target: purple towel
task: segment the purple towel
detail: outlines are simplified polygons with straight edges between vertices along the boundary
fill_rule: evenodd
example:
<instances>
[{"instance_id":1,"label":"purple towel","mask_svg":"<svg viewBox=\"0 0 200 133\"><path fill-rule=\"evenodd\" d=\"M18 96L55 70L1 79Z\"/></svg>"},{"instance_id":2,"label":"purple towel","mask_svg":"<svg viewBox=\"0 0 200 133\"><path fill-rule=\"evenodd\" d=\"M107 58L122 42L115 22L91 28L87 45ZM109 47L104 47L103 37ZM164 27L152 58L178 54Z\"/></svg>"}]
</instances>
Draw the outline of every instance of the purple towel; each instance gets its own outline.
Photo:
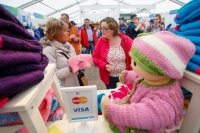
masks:
<instances>
[{"instance_id":1,"label":"purple towel","mask_svg":"<svg viewBox=\"0 0 200 133\"><path fill-rule=\"evenodd\" d=\"M32 52L16 51L10 51L4 50L0 50L0 68L1 70L8 67L12 67L23 64L29 64L29 63L31 64L36 63L34 64L39 64L41 60L41 55L40 53Z\"/></svg>"},{"instance_id":2,"label":"purple towel","mask_svg":"<svg viewBox=\"0 0 200 133\"><path fill-rule=\"evenodd\" d=\"M12 75L14 75L27 72L38 70L44 71L44 70L46 67L48 63L48 58L44 55L42 53L42 58L40 63L36 64L37 63L33 64L35 63L31 64L32 63L28 64L21 64L17 66L9 67L2 70L1 68L0 73L0 77Z\"/></svg>"},{"instance_id":3,"label":"purple towel","mask_svg":"<svg viewBox=\"0 0 200 133\"><path fill-rule=\"evenodd\" d=\"M6 96L8 96L8 97L13 95L17 93L34 85L40 82L44 77L44 75L42 71L38 70L34 71L21 74L11 76L1 77L0 80L0 98L2 98Z\"/></svg>"},{"instance_id":4,"label":"purple towel","mask_svg":"<svg viewBox=\"0 0 200 133\"><path fill-rule=\"evenodd\" d=\"M31 51L38 52L42 51L43 48L41 44L36 40L31 40L20 38L18 38L12 35L13 34L7 35L5 35L0 33L0 41L1 39L0 49L6 49L4 50L9 49L14 50L27 51Z\"/></svg>"}]
</instances>

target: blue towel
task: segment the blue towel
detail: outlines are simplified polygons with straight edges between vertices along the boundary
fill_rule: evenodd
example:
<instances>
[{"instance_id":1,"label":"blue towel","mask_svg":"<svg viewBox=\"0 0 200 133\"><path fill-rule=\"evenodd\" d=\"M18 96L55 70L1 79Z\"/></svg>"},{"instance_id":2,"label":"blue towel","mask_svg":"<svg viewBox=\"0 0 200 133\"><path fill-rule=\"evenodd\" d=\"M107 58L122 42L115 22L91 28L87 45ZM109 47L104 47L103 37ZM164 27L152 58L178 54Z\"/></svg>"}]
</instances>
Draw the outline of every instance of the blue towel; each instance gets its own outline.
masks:
<instances>
[{"instance_id":1,"label":"blue towel","mask_svg":"<svg viewBox=\"0 0 200 133\"><path fill-rule=\"evenodd\" d=\"M189 36L200 36L200 27L199 29L191 30L182 31L174 30L173 32L178 35ZM199 24L200 26L200 23Z\"/></svg>"},{"instance_id":2,"label":"blue towel","mask_svg":"<svg viewBox=\"0 0 200 133\"><path fill-rule=\"evenodd\" d=\"M187 39L189 39L191 42L194 43L196 46L200 46L200 37L197 36L186 36L181 34L177 34L178 36L181 36ZM175 33L176 34L176 33Z\"/></svg>"},{"instance_id":3,"label":"blue towel","mask_svg":"<svg viewBox=\"0 0 200 133\"><path fill-rule=\"evenodd\" d=\"M192 71L195 72L196 72L197 69L200 68L200 66L198 66L198 65L193 63L189 61L187 65L187 69Z\"/></svg>"},{"instance_id":4,"label":"blue towel","mask_svg":"<svg viewBox=\"0 0 200 133\"><path fill-rule=\"evenodd\" d=\"M192 93L187 90L183 87L182 86L182 90L184 97L184 98L188 98L192 97Z\"/></svg>"},{"instance_id":5,"label":"blue towel","mask_svg":"<svg viewBox=\"0 0 200 133\"><path fill-rule=\"evenodd\" d=\"M200 0L193 0L191 1L183 6L184 7L180 8L178 12L176 18L175 16L174 21L178 24L183 24L189 22L191 22L198 18L199 18L200 14L200 7L199 9L200 4Z\"/></svg>"},{"instance_id":6,"label":"blue towel","mask_svg":"<svg viewBox=\"0 0 200 133\"><path fill-rule=\"evenodd\" d=\"M200 46L196 46L196 50L195 54L198 55L200 55Z\"/></svg>"},{"instance_id":7,"label":"blue towel","mask_svg":"<svg viewBox=\"0 0 200 133\"><path fill-rule=\"evenodd\" d=\"M102 113L101 108L101 101L102 97L106 94L102 93L98 95L97 96L98 109L98 113Z\"/></svg>"},{"instance_id":8,"label":"blue towel","mask_svg":"<svg viewBox=\"0 0 200 133\"><path fill-rule=\"evenodd\" d=\"M190 58L190 62L191 62L199 66L200 66L200 55L193 55L191 59Z\"/></svg>"},{"instance_id":9,"label":"blue towel","mask_svg":"<svg viewBox=\"0 0 200 133\"><path fill-rule=\"evenodd\" d=\"M194 30L199 29L200 29L200 20L199 20L185 24L181 25L180 27L180 31Z\"/></svg>"}]
</instances>

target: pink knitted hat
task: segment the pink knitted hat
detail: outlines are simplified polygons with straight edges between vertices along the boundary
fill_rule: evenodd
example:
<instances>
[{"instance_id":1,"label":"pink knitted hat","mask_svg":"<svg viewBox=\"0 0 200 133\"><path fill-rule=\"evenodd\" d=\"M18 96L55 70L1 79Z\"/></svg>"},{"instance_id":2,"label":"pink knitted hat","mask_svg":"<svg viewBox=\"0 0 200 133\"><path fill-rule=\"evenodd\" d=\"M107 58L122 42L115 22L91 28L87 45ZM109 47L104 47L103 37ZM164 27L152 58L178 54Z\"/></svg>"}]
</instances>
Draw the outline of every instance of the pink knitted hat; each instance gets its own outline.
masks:
<instances>
[{"instance_id":1,"label":"pink knitted hat","mask_svg":"<svg viewBox=\"0 0 200 133\"><path fill-rule=\"evenodd\" d=\"M193 43L186 39L178 36L170 32L166 31L161 31L150 35L138 37L134 40L132 48L129 54L136 63L142 68L148 72L155 75L161 76L165 76L169 77L173 79L181 79L183 75L185 69L188 62L193 55L195 51L195 47Z\"/></svg>"}]
</instances>

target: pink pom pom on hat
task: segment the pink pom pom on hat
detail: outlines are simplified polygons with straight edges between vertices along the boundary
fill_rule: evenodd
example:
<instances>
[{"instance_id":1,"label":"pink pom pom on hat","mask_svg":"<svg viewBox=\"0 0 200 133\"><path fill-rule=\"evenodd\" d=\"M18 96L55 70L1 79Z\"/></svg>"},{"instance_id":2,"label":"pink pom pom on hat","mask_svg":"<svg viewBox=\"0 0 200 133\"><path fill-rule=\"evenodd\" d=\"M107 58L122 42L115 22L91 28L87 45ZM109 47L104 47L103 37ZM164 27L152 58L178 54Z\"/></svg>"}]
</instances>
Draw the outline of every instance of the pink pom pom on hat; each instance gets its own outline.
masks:
<instances>
[{"instance_id":1,"label":"pink pom pom on hat","mask_svg":"<svg viewBox=\"0 0 200 133\"><path fill-rule=\"evenodd\" d=\"M166 76L171 78L174 79L181 79L183 75L185 69L188 62L193 55L195 51L195 47L193 43L187 39L183 38L172 33L167 31L162 31L150 35L138 37L134 40L132 48L129 54L134 61L142 68L148 72L154 75L162 76Z\"/></svg>"}]
</instances>

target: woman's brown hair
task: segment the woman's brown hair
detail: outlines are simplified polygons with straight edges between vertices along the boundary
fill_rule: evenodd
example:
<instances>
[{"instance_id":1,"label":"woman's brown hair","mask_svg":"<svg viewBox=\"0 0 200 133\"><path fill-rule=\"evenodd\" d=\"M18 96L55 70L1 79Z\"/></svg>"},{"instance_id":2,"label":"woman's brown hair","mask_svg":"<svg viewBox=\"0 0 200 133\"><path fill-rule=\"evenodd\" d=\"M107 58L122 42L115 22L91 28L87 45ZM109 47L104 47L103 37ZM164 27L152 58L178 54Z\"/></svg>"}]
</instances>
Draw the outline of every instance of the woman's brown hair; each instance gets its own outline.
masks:
<instances>
[{"instance_id":1,"label":"woman's brown hair","mask_svg":"<svg viewBox=\"0 0 200 133\"><path fill-rule=\"evenodd\" d=\"M114 31L113 35L114 37L118 35L119 33L119 28L118 24L114 18L110 17L108 17L104 18L102 21L101 19L100 26L102 22L106 22L107 23L109 27L107 27Z\"/></svg>"},{"instance_id":2,"label":"woman's brown hair","mask_svg":"<svg viewBox=\"0 0 200 133\"><path fill-rule=\"evenodd\" d=\"M52 41L56 40L56 37L61 34L63 34L61 33L68 30L68 26L64 21L53 18L49 20L46 25L46 36L48 40Z\"/></svg>"}]
</instances>

